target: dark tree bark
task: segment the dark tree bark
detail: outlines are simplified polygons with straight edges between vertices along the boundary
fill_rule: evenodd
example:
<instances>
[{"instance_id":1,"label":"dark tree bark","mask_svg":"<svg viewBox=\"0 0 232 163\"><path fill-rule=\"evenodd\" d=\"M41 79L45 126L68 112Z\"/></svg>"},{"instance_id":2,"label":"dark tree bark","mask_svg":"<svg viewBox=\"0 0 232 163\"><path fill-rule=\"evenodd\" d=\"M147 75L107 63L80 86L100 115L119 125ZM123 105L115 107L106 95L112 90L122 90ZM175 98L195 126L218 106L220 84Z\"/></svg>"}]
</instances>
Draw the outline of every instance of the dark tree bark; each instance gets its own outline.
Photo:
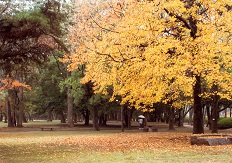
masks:
<instances>
[{"instance_id":1,"label":"dark tree bark","mask_svg":"<svg viewBox=\"0 0 232 163\"><path fill-rule=\"evenodd\" d=\"M124 120L125 126L129 129L131 129L131 123L132 115L133 111L126 105L124 105Z\"/></svg>"},{"instance_id":2,"label":"dark tree bark","mask_svg":"<svg viewBox=\"0 0 232 163\"><path fill-rule=\"evenodd\" d=\"M124 132L124 106L121 106L121 132Z\"/></svg>"},{"instance_id":3,"label":"dark tree bark","mask_svg":"<svg viewBox=\"0 0 232 163\"><path fill-rule=\"evenodd\" d=\"M184 125L184 109L179 109L178 112L178 127L183 127Z\"/></svg>"},{"instance_id":4,"label":"dark tree bark","mask_svg":"<svg viewBox=\"0 0 232 163\"><path fill-rule=\"evenodd\" d=\"M170 110L167 106L165 109L164 115L165 123L167 123L168 125L169 121L169 116L170 112L169 114Z\"/></svg>"},{"instance_id":5,"label":"dark tree bark","mask_svg":"<svg viewBox=\"0 0 232 163\"><path fill-rule=\"evenodd\" d=\"M64 115L62 111L58 114L59 119L61 123L66 123L66 120Z\"/></svg>"},{"instance_id":6,"label":"dark tree bark","mask_svg":"<svg viewBox=\"0 0 232 163\"><path fill-rule=\"evenodd\" d=\"M67 87L67 124L71 127L75 126L74 125L73 116L73 102L74 100L72 94L72 87L73 86L69 85ZM71 76L71 72L67 72L67 77L70 77Z\"/></svg>"},{"instance_id":7,"label":"dark tree bark","mask_svg":"<svg viewBox=\"0 0 232 163\"><path fill-rule=\"evenodd\" d=\"M193 124L193 108L189 110L189 119L188 123L191 125Z\"/></svg>"},{"instance_id":8,"label":"dark tree bark","mask_svg":"<svg viewBox=\"0 0 232 163\"><path fill-rule=\"evenodd\" d=\"M212 87L213 93L214 91L212 106L212 123L211 121L212 125L212 129L211 127L212 131L210 132L215 133L219 132L218 131L217 128L218 112L219 108L218 107L218 102L219 98L217 94L215 93L218 91L218 87L217 85L213 85Z\"/></svg>"},{"instance_id":9,"label":"dark tree bark","mask_svg":"<svg viewBox=\"0 0 232 163\"><path fill-rule=\"evenodd\" d=\"M7 119L7 114L5 113L3 113L4 117L4 123L7 123L8 117Z\"/></svg>"},{"instance_id":10,"label":"dark tree bark","mask_svg":"<svg viewBox=\"0 0 232 163\"><path fill-rule=\"evenodd\" d=\"M107 126L107 114L102 113L99 118L99 125L102 126Z\"/></svg>"},{"instance_id":11,"label":"dark tree bark","mask_svg":"<svg viewBox=\"0 0 232 163\"><path fill-rule=\"evenodd\" d=\"M74 123L77 123L77 113L74 113L73 115L73 119Z\"/></svg>"},{"instance_id":12,"label":"dark tree bark","mask_svg":"<svg viewBox=\"0 0 232 163\"><path fill-rule=\"evenodd\" d=\"M128 129L131 129L132 113L133 115L133 108L128 108L128 121L127 119L128 123Z\"/></svg>"},{"instance_id":13,"label":"dark tree bark","mask_svg":"<svg viewBox=\"0 0 232 163\"><path fill-rule=\"evenodd\" d=\"M208 104L206 104L206 109L208 120L207 125L211 131L212 126L211 123L211 118L212 120L211 116L210 105Z\"/></svg>"},{"instance_id":14,"label":"dark tree bark","mask_svg":"<svg viewBox=\"0 0 232 163\"><path fill-rule=\"evenodd\" d=\"M18 98L18 116L17 114L18 119L17 123L17 127L23 127L23 120L24 114L23 99L23 87L19 87L19 89L17 95L19 97L15 97Z\"/></svg>"},{"instance_id":15,"label":"dark tree bark","mask_svg":"<svg viewBox=\"0 0 232 163\"><path fill-rule=\"evenodd\" d=\"M90 117L90 113L89 109L86 109L84 113L83 111L82 114L84 118L84 125L88 126L89 124Z\"/></svg>"},{"instance_id":16,"label":"dark tree bark","mask_svg":"<svg viewBox=\"0 0 232 163\"><path fill-rule=\"evenodd\" d=\"M95 131L100 131L99 122L98 124L99 119L98 112L98 105L94 105L96 106L93 106L93 114L94 112L93 119L93 127Z\"/></svg>"},{"instance_id":17,"label":"dark tree bark","mask_svg":"<svg viewBox=\"0 0 232 163\"><path fill-rule=\"evenodd\" d=\"M194 106L193 107L194 112L193 123L193 134L200 134L204 133L204 127L203 118L202 103L202 99L199 95L201 94L201 77L198 75L195 76L196 81L194 86L193 89Z\"/></svg>"},{"instance_id":18,"label":"dark tree bark","mask_svg":"<svg viewBox=\"0 0 232 163\"><path fill-rule=\"evenodd\" d=\"M144 128L147 128L148 116L148 112L144 112L144 117L145 117L143 122L144 124Z\"/></svg>"},{"instance_id":19,"label":"dark tree bark","mask_svg":"<svg viewBox=\"0 0 232 163\"><path fill-rule=\"evenodd\" d=\"M52 121L53 117L52 119L52 109L50 108L49 107L48 112L47 121Z\"/></svg>"},{"instance_id":20,"label":"dark tree bark","mask_svg":"<svg viewBox=\"0 0 232 163\"><path fill-rule=\"evenodd\" d=\"M28 121L28 120L26 116L24 111L23 116L23 123L27 123Z\"/></svg>"},{"instance_id":21,"label":"dark tree bark","mask_svg":"<svg viewBox=\"0 0 232 163\"><path fill-rule=\"evenodd\" d=\"M28 116L28 120L31 121L33 121L33 119L30 113L28 112L26 112L27 116ZM26 116L25 115L25 117L26 117Z\"/></svg>"},{"instance_id":22,"label":"dark tree bark","mask_svg":"<svg viewBox=\"0 0 232 163\"><path fill-rule=\"evenodd\" d=\"M173 108L170 106L168 106L169 112L169 130L175 130L174 125L174 108Z\"/></svg>"},{"instance_id":23,"label":"dark tree bark","mask_svg":"<svg viewBox=\"0 0 232 163\"><path fill-rule=\"evenodd\" d=\"M124 106L124 111L123 109L124 113L123 111L124 117L124 126L127 127L128 127L128 117L129 119L128 115L129 117L128 112L128 108L125 104Z\"/></svg>"},{"instance_id":24,"label":"dark tree bark","mask_svg":"<svg viewBox=\"0 0 232 163\"><path fill-rule=\"evenodd\" d=\"M13 127L14 125L11 114L12 114L11 111L10 101L9 100L7 96L5 99L5 106L7 110L7 117L8 127Z\"/></svg>"},{"instance_id":25,"label":"dark tree bark","mask_svg":"<svg viewBox=\"0 0 232 163\"><path fill-rule=\"evenodd\" d=\"M103 123L102 125L105 126L107 126L107 114L104 114Z\"/></svg>"},{"instance_id":26,"label":"dark tree bark","mask_svg":"<svg viewBox=\"0 0 232 163\"><path fill-rule=\"evenodd\" d=\"M3 119L3 114L1 110L0 117L0 121L4 120ZM0 109L1 109L1 108L0 107Z\"/></svg>"}]
</instances>

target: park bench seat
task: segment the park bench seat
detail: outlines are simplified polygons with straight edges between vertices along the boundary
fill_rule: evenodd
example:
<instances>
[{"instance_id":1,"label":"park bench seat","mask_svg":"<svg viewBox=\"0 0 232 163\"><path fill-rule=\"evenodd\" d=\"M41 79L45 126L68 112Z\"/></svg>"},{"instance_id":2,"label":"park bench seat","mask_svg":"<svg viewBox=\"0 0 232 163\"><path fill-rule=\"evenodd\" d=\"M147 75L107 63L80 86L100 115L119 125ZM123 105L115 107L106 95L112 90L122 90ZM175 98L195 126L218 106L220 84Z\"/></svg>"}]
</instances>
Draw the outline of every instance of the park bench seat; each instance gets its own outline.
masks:
<instances>
[{"instance_id":1,"label":"park bench seat","mask_svg":"<svg viewBox=\"0 0 232 163\"><path fill-rule=\"evenodd\" d=\"M46 131L50 130L51 131L55 128L51 127L41 127L41 131L43 131L48 130Z\"/></svg>"}]
</instances>

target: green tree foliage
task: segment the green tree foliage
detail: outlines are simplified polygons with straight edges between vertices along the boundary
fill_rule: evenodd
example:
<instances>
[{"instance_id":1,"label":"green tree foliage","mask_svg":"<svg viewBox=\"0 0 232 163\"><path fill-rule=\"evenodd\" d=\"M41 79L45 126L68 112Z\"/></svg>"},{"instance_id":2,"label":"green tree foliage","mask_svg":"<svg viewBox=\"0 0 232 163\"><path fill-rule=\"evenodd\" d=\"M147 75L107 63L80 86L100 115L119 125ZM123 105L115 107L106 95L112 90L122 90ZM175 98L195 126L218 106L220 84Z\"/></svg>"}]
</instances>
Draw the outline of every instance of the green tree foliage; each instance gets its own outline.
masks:
<instances>
[{"instance_id":1,"label":"green tree foliage","mask_svg":"<svg viewBox=\"0 0 232 163\"><path fill-rule=\"evenodd\" d=\"M39 64L41 67L44 62L49 61L51 54L55 54L57 50L63 51L67 50L62 40L67 31L68 17L67 17L69 10L66 10L68 6L60 1L52 0L47 0L36 3L33 1L0 1L1 6L0 9L1 16L0 17L0 69L3 70L3 76L7 74L11 78L16 79L19 77L24 80L29 76L28 72L35 69L34 67ZM56 106L62 107L64 105L59 105L56 103L62 104L64 103L59 95L59 89L55 86L58 85L54 77L50 76L52 84L51 83L49 88L49 82L45 80L40 81L44 84L44 87L35 90L39 90L43 93L50 89L52 97L46 98L41 98L46 108L58 109L57 112L61 109ZM28 105L33 108L35 105ZM46 70L42 70L43 73Z\"/></svg>"},{"instance_id":2,"label":"green tree foliage","mask_svg":"<svg viewBox=\"0 0 232 163\"><path fill-rule=\"evenodd\" d=\"M60 39L65 33L64 26L67 19L67 13L61 10L59 1L49 0L39 6L35 6L34 8L26 10L19 9L14 5L10 3L3 3L4 1L0 2L4 6L0 8L1 15L0 18L0 68L8 71L9 72L13 70L18 63L22 66L27 67L29 63L35 63L39 64L48 59L49 54L50 54L59 47L64 47Z\"/></svg>"},{"instance_id":3,"label":"green tree foliage","mask_svg":"<svg viewBox=\"0 0 232 163\"><path fill-rule=\"evenodd\" d=\"M36 113L40 114L41 115L47 115L48 119L48 120L52 120L52 117L50 117L52 112L59 116L62 121L64 119L64 115L66 112L66 91L61 91L60 86L59 88L59 83L64 80L65 76L65 74L63 74L64 66L62 68L62 65L57 66L57 61L54 57L50 57L50 62L46 63L43 67L43 68L38 71L37 72L37 76L36 81L31 81L34 82L34 83L31 91L27 93L27 105L32 107Z\"/></svg>"}]
</instances>

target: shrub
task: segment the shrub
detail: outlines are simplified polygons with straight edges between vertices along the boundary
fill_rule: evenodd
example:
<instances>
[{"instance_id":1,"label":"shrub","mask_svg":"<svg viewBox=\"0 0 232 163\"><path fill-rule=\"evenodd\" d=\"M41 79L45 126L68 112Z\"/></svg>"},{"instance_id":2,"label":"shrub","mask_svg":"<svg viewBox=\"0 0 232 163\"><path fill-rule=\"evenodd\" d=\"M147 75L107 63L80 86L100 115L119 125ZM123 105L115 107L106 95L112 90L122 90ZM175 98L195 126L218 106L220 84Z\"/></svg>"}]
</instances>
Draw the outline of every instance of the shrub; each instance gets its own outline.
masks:
<instances>
[{"instance_id":1,"label":"shrub","mask_svg":"<svg viewBox=\"0 0 232 163\"><path fill-rule=\"evenodd\" d=\"M223 129L232 128L232 118L220 118L217 123L219 129Z\"/></svg>"}]
</instances>

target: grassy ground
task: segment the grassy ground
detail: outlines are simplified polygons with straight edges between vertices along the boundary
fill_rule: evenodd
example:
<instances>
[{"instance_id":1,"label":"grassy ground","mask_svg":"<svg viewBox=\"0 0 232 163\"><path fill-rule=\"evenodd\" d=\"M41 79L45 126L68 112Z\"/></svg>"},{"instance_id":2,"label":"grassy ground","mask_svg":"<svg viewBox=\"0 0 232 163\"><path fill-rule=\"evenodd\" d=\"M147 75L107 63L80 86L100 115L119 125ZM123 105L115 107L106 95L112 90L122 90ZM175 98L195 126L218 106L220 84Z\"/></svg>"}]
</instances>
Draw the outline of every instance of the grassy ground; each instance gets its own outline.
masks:
<instances>
[{"instance_id":1,"label":"grassy ground","mask_svg":"<svg viewBox=\"0 0 232 163\"><path fill-rule=\"evenodd\" d=\"M40 122L32 122L24 125L25 127L21 129L9 129L4 127L7 125L0 122L0 162L7 163L40 163L44 162L49 163L76 163L93 163L97 162L106 163L122 163L161 162L195 162L219 162L227 163L232 162L232 145L208 147L210 146L190 146L191 127L178 128L176 131L167 131L167 126L164 124L159 124L153 123L159 130L159 132L143 132L134 127L132 130L126 130L121 134L120 127L112 125L99 131L93 131L91 127L84 127L79 124L72 128L68 128L56 121L47 123L47 122L42 121ZM44 125L57 127L55 131L41 131L39 127ZM230 129L222 132L231 133Z\"/></svg>"}]
</instances>

